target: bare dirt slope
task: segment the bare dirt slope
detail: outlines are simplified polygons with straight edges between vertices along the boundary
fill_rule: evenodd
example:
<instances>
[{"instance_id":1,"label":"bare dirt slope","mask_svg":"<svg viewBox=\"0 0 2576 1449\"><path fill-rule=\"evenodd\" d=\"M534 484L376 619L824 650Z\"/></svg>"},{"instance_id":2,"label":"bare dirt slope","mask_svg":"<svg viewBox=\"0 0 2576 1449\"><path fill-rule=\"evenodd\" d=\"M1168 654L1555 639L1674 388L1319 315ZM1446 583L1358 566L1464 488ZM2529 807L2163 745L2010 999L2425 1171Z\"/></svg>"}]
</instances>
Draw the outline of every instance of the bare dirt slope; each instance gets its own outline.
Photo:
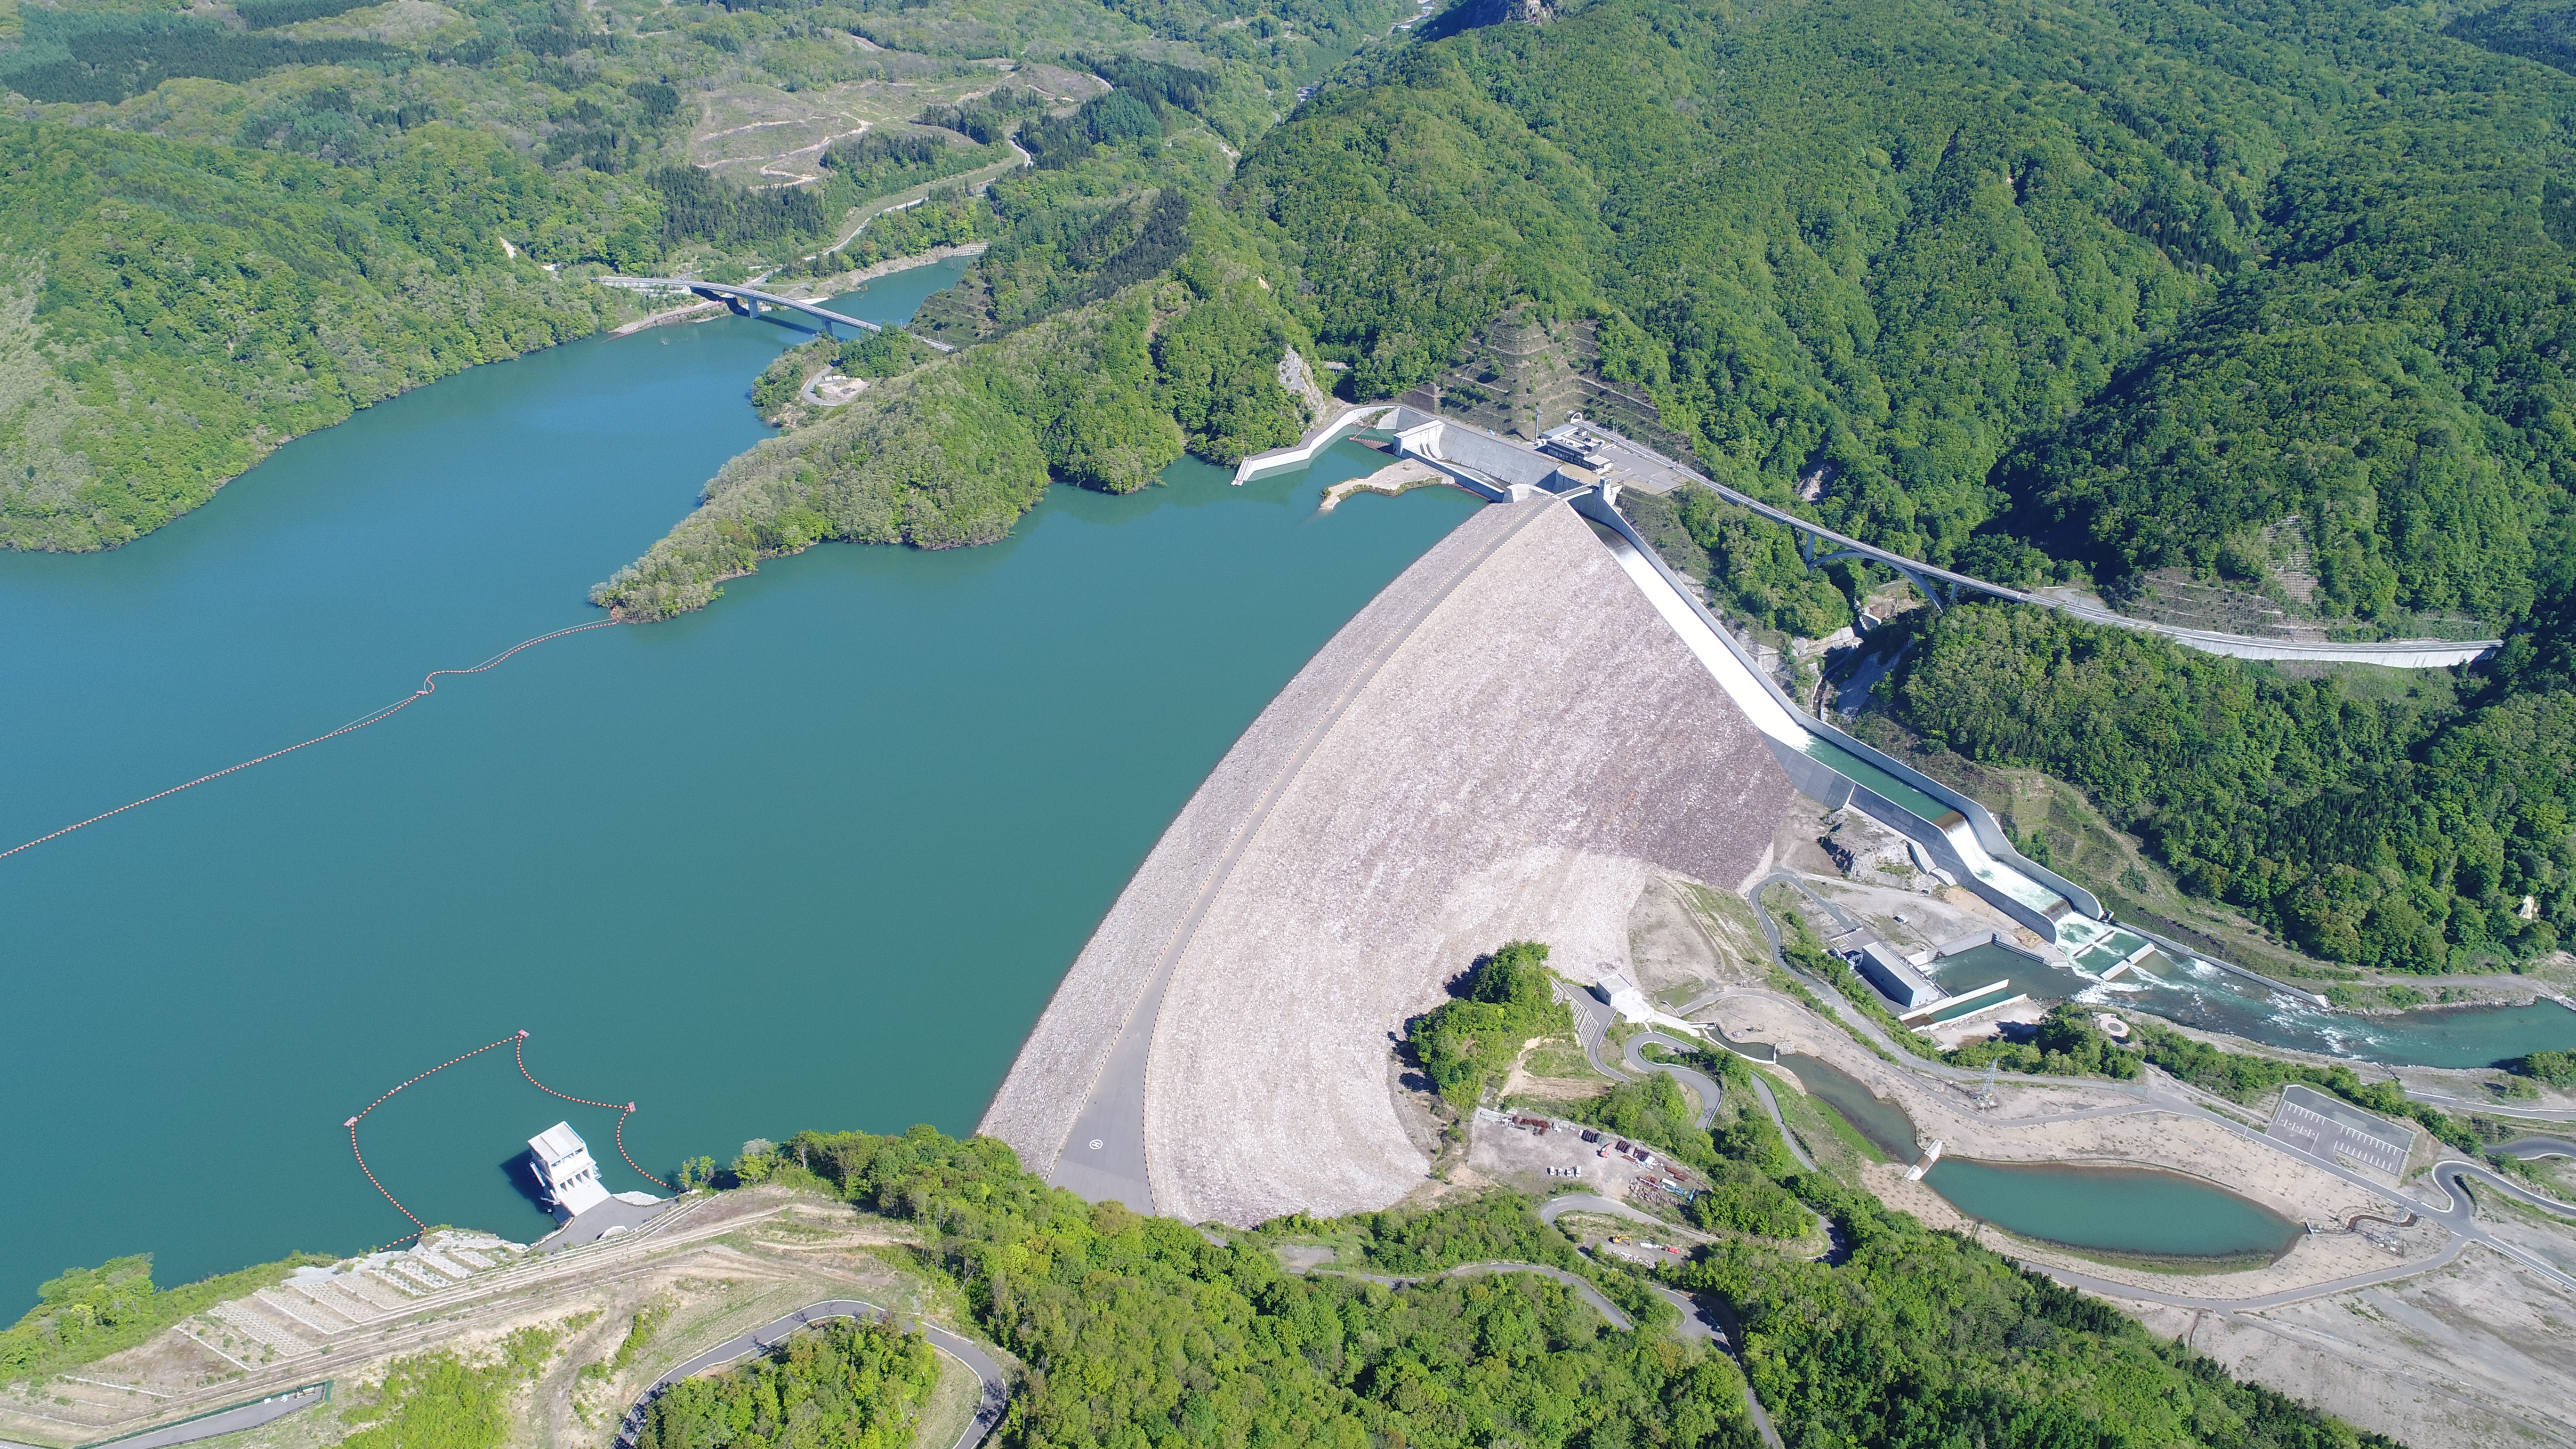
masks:
<instances>
[{"instance_id":1,"label":"bare dirt slope","mask_svg":"<svg viewBox=\"0 0 2576 1449\"><path fill-rule=\"evenodd\" d=\"M337 1264L325 1283L306 1278L220 1305L121 1353L46 1381L0 1386L0 1442L38 1446L118 1438L325 1379L336 1385L328 1403L210 1442L214 1449L315 1449L338 1442L357 1426L349 1411L372 1402L394 1360L444 1353L486 1362L513 1331L538 1328L554 1337L542 1370L509 1403L509 1449L570 1449L607 1444L626 1408L660 1375L696 1354L794 1310L825 1299L858 1298L964 1331L964 1307L951 1288L911 1266L918 1239L909 1226L861 1216L844 1204L765 1186L683 1204L666 1223L545 1258L499 1250L487 1235L441 1231L427 1256L381 1254ZM920 1443L951 1446L971 1415L978 1390L973 1370L943 1358L943 1380ZM453 1281L427 1266L418 1282L407 1271L434 1259L463 1276Z\"/></svg>"},{"instance_id":2,"label":"bare dirt slope","mask_svg":"<svg viewBox=\"0 0 2576 1449\"><path fill-rule=\"evenodd\" d=\"M1299 676L1218 769L1129 887L1068 979L984 1122L1040 1171L1059 1165L1076 1108L1121 1089L1111 1050L1121 1032L1151 1031L1137 1098L1154 1210L1189 1220L1249 1223L1292 1210L1335 1214L1392 1204L1420 1181L1428 1161L1404 1134L1386 1079L1389 1034L1432 1005L1478 954L1519 936L1550 942L1557 968L1582 981L1628 963L1630 906L1662 871L1734 889L1758 868L1791 788L1764 745L1573 511L1548 500L1484 510L1398 580ZM1164 968L1171 973L1150 1021L1138 1007Z\"/></svg>"},{"instance_id":3,"label":"bare dirt slope","mask_svg":"<svg viewBox=\"0 0 2576 1449\"><path fill-rule=\"evenodd\" d=\"M2496 1449L2540 1443L2576 1444L2576 1301L2478 1245L2450 1264L2418 1277L2255 1313L2221 1314L2131 1301L2120 1305L2152 1329L2183 1340L2241 1377L2253 1378L2418 1449Z\"/></svg>"}]
</instances>

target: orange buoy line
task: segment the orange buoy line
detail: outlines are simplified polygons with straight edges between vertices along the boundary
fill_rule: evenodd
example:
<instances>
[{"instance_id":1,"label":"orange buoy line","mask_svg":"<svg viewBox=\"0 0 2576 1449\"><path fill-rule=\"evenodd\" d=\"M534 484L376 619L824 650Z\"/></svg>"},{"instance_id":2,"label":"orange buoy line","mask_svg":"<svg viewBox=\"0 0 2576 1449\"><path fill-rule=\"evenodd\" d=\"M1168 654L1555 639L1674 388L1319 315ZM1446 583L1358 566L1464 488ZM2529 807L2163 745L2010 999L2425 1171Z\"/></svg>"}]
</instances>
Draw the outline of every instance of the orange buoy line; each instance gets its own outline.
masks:
<instances>
[{"instance_id":1,"label":"orange buoy line","mask_svg":"<svg viewBox=\"0 0 2576 1449\"><path fill-rule=\"evenodd\" d=\"M147 804L378 723L435 692L435 680L442 675L472 675L490 670L519 652L551 640L621 622L613 618L568 628L526 640L472 668L432 670L415 693L332 731L174 786L0 852L1 860Z\"/></svg>"},{"instance_id":2,"label":"orange buoy line","mask_svg":"<svg viewBox=\"0 0 2576 1449\"><path fill-rule=\"evenodd\" d=\"M343 1124L349 1132L350 1146L362 1172L385 1199L414 1224L414 1231L368 1251L378 1251L420 1237L429 1227L392 1194L369 1168L358 1145L357 1127L363 1118L394 1095L436 1073L506 1044L511 1046L523 1077L540 1091L563 1100L619 1112L615 1133L620 1156L641 1176L671 1191L672 1185L641 1168L624 1146L622 1135L623 1121L637 1109L634 1103L619 1104L591 1101L556 1091L534 1078L524 1062L524 1042L530 1033L523 1030L460 1055L416 1075L386 1091Z\"/></svg>"},{"instance_id":3,"label":"orange buoy line","mask_svg":"<svg viewBox=\"0 0 2576 1449\"><path fill-rule=\"evenodd\" d=\"M622 1138L623 1122L637 1109L633 1101L623 1105L592 1101L564 1094L546 1086L533 1077L524 1063L524 1040L529 1033L521 1031L514 1049L522 1075L541 1091L563 1100L619 1112L615 1127L616 1142L621 1155L638 1174L668 1190L674 1190L670 1184L641 1168L626 1150Z\"/></svg>"},{"instance_id":4,"label":"orange buoy line","mask_svg":"<svg viewBox=\"0 0 2576 1449\"><path fill-rule=\"evenodd\" d=\"M626 1160L631 1168L643 1176L670 1191L675 1191L671 1184L642 1169L628 1153L623 1143L622 1134L623 1123L633 1110L631 1104L628 1110L620 1114L615 1125L614 1133L617 1146L622 1158Z\"/></svg>"},{"instance_id":5,"label":"orange buoy line","mask_svg":"<svg viewBox=\"0 0 2576 1449\"><path fill-rule=\"evenodd\" d=\"M357 1128L360 1121L392 1096L429 1076L516 1039L507 1037L453 1058L402 1082L381 1095L344 1124L348 1131L352 1150L363 1173L384 1197L415 1225L414 1231L397 1238L372 1251L418 1237L427 1231L427 1225L399 1201L375 1176L365 1162L358 1144Z\"/></svg>"}]
</instances>

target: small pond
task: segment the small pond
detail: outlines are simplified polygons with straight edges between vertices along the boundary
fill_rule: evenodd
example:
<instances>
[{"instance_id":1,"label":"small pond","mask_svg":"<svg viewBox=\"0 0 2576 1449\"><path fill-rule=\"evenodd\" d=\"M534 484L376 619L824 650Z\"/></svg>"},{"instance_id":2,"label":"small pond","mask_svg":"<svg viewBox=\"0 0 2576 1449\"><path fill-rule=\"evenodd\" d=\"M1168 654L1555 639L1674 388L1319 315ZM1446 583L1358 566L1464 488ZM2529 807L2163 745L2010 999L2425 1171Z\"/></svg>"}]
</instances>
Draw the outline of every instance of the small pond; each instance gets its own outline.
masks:
<instances>
[{"instance_id":1,"label":"small pond","mask_svg":"<svg viewBox=\"0 0 2576 1449\"><path fill-rule=\"evenodd\" d=\"M1910 1163L1920 1155L1915 1128L1901 1108L1874 1095L1867 1085L1814 1056L1783 1052L1779 1061L1794 1073L1808 1094L1829 1105L1889 1160Z\"/></svg>"},{"instance_id":2,"label":"small pond","mask_svg":"<svg viewBox=\"0 0 2576 1449\"><path fill-rule=\"evenodd\" d=\"M1927 1174L1926 1183L1963 1213L2021 1236L2117 1257L2211 1260L2214 1267L2268 1262L2287 1252L2304 1231L2301 1224L2199 1179L2167 1170L2062 1164L2004 1164L1945 1157Z\"/></svg>"},{"instance_id":3,"label":"small pond","mask_svg":"<svg viewBox=\"0 0 2576 1449\"><path fill-rule=\"evenodd\" d=\"M2019 1236L2114 1258L2178 1266L2231 1268L2271 1261L2289 1250L2303 1226L2235 1194L2181 1173L2149 1168L2079 1166L2061 1163L2001 1164L1945 1156L1924 1181L1961 1212ZM1891 1160L1909 1161L1919 1156L1915 1127L1900 1107L1873 1095L1866 1084L1817 1057L1785 1053L1781 1059L1811 1095L1832 1108Z\"/></svg>"}]
</instances>

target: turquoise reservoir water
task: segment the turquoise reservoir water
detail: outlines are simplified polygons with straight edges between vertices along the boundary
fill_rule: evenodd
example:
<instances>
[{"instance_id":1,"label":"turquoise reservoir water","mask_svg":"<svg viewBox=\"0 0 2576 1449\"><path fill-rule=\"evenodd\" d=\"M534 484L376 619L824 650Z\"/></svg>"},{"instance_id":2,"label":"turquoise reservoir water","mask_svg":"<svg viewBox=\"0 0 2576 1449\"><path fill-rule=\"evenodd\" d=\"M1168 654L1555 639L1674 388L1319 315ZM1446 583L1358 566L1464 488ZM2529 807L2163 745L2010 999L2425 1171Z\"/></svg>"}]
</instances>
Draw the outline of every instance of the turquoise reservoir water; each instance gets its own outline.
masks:
<instances>
[{"instance_id":1,"label":"turquoise reservoir water","mask_svg":"<svg viewBox=\"0 0 2576 1449\"><path fill-rule=\"evenodd\" d=\"M2323 1009L2204 966L2175 967L2160 956L2150 956L2134 983L2124 974L2096 995L2115 1005L2130 1005L2199 1029L2227 1033L2272 1046L2391 1064L2459 1068L2482 1067L2537 1051L2576 1049L2576 1012L2545 998L2521 1007L2466 1007L2417 1010L2390 1015L2366 1016Z\"/></svg>"},{"instance_id":2,"label":"turquoise reservoir water","mask_svg":"<svg viewBox=\"0 0 2576 1449\"><path fill-rule=\"evenodd\" d=\"M1383 461L1345 446L1308 471L1236 489L1213 467L1177 465L1167 486L1121 499L1059 488L1003 544L942 553L828 545L731 584L715 608L666 625L596 630L539 647L374 727L147 806L0 863L8 1050L0 1055L0 1140L18 1183L0 1198L0 1322L64 1266L152 1250L165 1283L297 1249L351 1252L406 1230L353 1165L342 1121L412 1073L524 1027L534 1074L571 1095L638 1104L626 1142L649 1168L810 1127L970 1129L1065 966L1167 821L1266 700L1354 611L1474 507L1452 489L1353 499L1317 517L1320 487ZM751 378L801 332L733 319L583 343L465 373L288 446L201 511L121 551L97 557L0 556L0 832L8 845L340 724L409 693L428 669L472 664L528 636L598 618L583 595L682 517L708 475L764 432L743 399ZM530 1237L548 1226L506 1172L530 1135L567 1117L598 1147L613 1189L645 1188L611 1144L613 1114L538 1095L499 1050L397 1095L365 1122L367 1162L421 1218ZM903 318L954 266L885 278L843 303L874 319Z\"/></svg>"},{"instance_id":3,"label":"turquoise reservoir water","mask_svg":"<svg viewBox=\"0 0 2576 1449\"><path fill-rule=\"evenodd\" d=\"M2269 1259L2287 1251L2304 1230L2301 1225L2226 1191L2182 1174L2160 1170L2056 1164L2001 1164L1945 1157L1926 1175L1925 1182L1964 1213L2025 1237L2127 1256L2164 1256L2233 1259L2256 1255Z\"/></svg>"},{"instance_id":4,"label":"turquoise reservoir water","mask_svg":"<svg viewBox=\"0 0 2576 1449\"><path fill-rule=\"evenodd\" d=\"M2161 1170L2048 1164L2006 1165L1943 1157L1924 1181L1960 1211L2022 1236L2126 1256L2234 1259L2285 1252L2302 1227L2243 1198L2185 1175ZM1809 1093L1832 1107L1889 1159L1907 1163L1919 1157L1916 1130L1900 1106L1875 1097L1864 1083L1817 1057L1785 1053L1782 1059Z\"/></svg>"},{"instance_id":5,"label":"turquoise reservoir water","mask_svg":"<svg viewBox=\"0 0 2576 1449\"><path fill-rule=\"evenodd\" d=\"M1816 1057L1784 1052L1779 1061L1796 1075L1807 1092L1830 1106L1891 1161L1910 1162L1920 1155L1916 1134L1908 1116L1894 1103L1877 1098L1865 1084Z\"/></svg>"},{"instance_id":6,"label":"turquoise reservoir water","mask_svg":"<svg viewBox=\"0 0 2576 1449\"><path fill-rule=\"evenodd\" d=\"M2576 1049L2576 1012L2545 998L2522 1007L2452 1007L2370 1016L2321 1008L2209 966L2176 967L2160 953L2151 953L2139 965L2104 984L1988 944L1935 960L1930 969L1945 990L1967 990L2001 978L2013 983L1994 1000L2022 991L2039 1000L2075 999L2111 1008L2148 1012L2194 1028L2230 1034L2271 1046L2386 1064L2459 1068L2482 1067L2537 1051Z\"/></svg>"}]
</instances>

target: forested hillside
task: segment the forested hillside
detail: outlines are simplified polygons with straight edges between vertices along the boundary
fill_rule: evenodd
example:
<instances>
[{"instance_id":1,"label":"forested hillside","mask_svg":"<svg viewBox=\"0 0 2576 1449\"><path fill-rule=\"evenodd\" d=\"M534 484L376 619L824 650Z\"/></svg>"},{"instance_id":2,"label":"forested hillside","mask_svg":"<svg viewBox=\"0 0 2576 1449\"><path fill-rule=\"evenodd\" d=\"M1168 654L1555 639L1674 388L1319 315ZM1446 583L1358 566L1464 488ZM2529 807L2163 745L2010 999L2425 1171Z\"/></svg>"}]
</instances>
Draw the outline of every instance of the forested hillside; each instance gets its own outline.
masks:
<instances>
[{"instance_id":1,"label":"forested hillside","mask_svg":"<svg viewBox=\"0 0 2576 1449\"><path fill-rule=\"evenodd\" d=\"M2340 0L1813 0L1748 8L1706 0L1590 0L1507 21L1472 3L1389 39L1402 0L840 3L378 6L271 0L231 14L107 1L8 11L0 73L33 118L0 126L0 251L15 262L0 369L0 535L16 547L112 546L196 504L276 441L455 368L588 332L626 303L583 279L612 268L810 278L965 239L991 248L916 328L962 351L895 370L854 403L731 464L669 537L593 595L634 620L704 605L726 577L824 539L952 546L998 539L1050 482L1140 488L1184 449L1223 463L1294 438L1313 416L1287 357L1338 362L1349 399L1380 398L1456 367L1498 318L1587 328L1602 385L1635 393L1712 475L1879 543L2002 581L2089 584L2119 599L2156 573L2261 596L2343 636L2497 630L2511 642L2458 690L2407 704L2045 622L1946 619L1888 686L1898 722L1982 760L2036 765L2079 783L2198 889L2333 959L2431 970L2552 949L2574 909L2563 771L2574 666L2576 187L2568 5L2546 0L2434 13ZM1688 496L1674 513L1732 614L1813 638L1848 622L1866 567L1808 572L1784 532ZM868 204L1008 156L1031 166L857 228ZM722 139L788 124L815 143L753 155Z\"/></svg>"},{"instance_id":2,"label":"forested hillside","mask_svg":"<svg viewBox=\"0 0 2576 1449\"><path fill-rule=\"evenodd\" d=\"M2562 17L2548 8L2451 21L2363 5L2030 5L1837 0L1767 7L1596 0L1534 25L1453 9L1425 41L1367 57L1224 168L1178 142L1215 117L1225 90L1156 73L1030 128L1040 169L993 191L998 240L966 283L924 309L925 334L983 346L727 470L698 517L595 597L643 618L706 602L719 579L819 537L968 543L999 534L1051 476L1134 487L1180 444L1221 461L1293 435L1301 413L1264 371L1289 348L1342 363L1345 396L1376 399L1440 376L1501 316L1595 326L1603 381L1638 392L1714 477L1887 546L2010 583L2085 582L2118 596L2154 569L2256 591L2347 637L2485 628L2517 636L2482 677L2409 703L2040 619L1956 616L1931 631L1888 687L1903 725L1982 761L2035 765L2079 784L2197 890L2327 959L2409 970L2462 968L2554 950L2576 901L2568 818L2571 484L2576 482L2576 215L2567 129L2576 81L2529 58ZM1807 571L1787 533L1695 493L1675 502L1720 603L1741 618L1813 639L1851 621L1865 567ZM930 434L945 439L931 471L893 461ZM930 397L950 397L936 429L908 422ZM1200 328L1222 336L1213 370L1197 360Z\"/></svg>"},{"instance_id":3,"label":"forested hillside","mask_svg":"<svg viewBox=\"0 0 2576 1449\"><path fill-rule=\"evenodd\" d=\"M2005 582L2088 582L2115 595L2159 568L2266 595L2347 636L2472 627L2517 635L2493 668L2403 706L2332 678L2302 682L2134 637L1982 609L1940 621L1888 688L1901 722L1980 761L2040 766L2084 787L2201 893L2231 901L2312 953L2360 964L2433 970L2553 950L2569 913L2569 535L2576 470L2576 243L2568 77L2541 64L2565 7L2529 7L2455 19L2355 4L1937 5L1891 0L1736 8L1602 0L1544 25L1496 24L1388 58L1367 85L1330 89L1247 155L1229 200L1290 263L1311 330L1366 397L1427 380L1503 310L1596 319L1604 375L1646 393L1712 476L1885 545ZM1719 601L1738 617L1814 639L1851 620L1866 569L1805 570L1789 535L1700 494L1675 500Z\"/></svg>"},{"instance_id":4,"label":"forested hillside","mask_svg":"<svg viewBox=\"0 0 2576 1449\"><path fill-rule=\"evenodd\" d=\"M1310 342L1243 254L1231 218L1212 210L1193 216L1180 192L1171 188L1102 214L1127 240L1086 253L1078 246L1046 249L1046 286L1080 304L882 382L826 421L765 443L730 463L708 487L703 505L643 558L594 590L593 599L632 619L658 619L710 603L721 580L752 571L761 560L829 540L951 547L999 540L1054 479L1121 493L1145 486L1185 448L1225 462L1297 439L1308 414L1275 377L1284 352ZM1145 278L1102 300L1111 280L1141 269ZM1187 260L1164 269L1187 246Z\"/></svg>"},{"instance_id":5,"label":"forested hillside","mask_svg":"<svg viewBox=\"0 0 2576 1449\"><path fill-rule=\"evenodd\" d=\"M366 6L330 0L250 0L177 12L162 0L71 0L0 7L0 90L13 96L0 150L0 545L73 550L117 546L202 503L277 443L459 368L571 339L633 313L634 299L591 282L600 272L668 270L725 280L860 265L938 244L1012 234L1014 222L980 200L898 215L851 236L873 199L1015 161L1010 132L1045 129L1056 191L1027 205L1087 224L1176 178L1213 196L1229 136L1248 144L1300 80L1382 32L1403 0L1306 0L1274 8L1227 0L1127 11L1086 0L908 9L832 3L553 5L502 0ZM1181 253L1167 207L1160 253L1102 273L1096 256L1073 257L1089 288L1007 298L1019 326L1158 273ZM819 134L811 147L743 157L723 139L791 125Z\"/></svg>"},{"instance_id":6,"label":"forested hillside","mask_svg":"<svg viewBox=\"0 0 2576 1449\"><path fill-rule=\"evenodd\" d=\"M1050 1189L991 1139L954 1140L922 1127L900 1137L807 1133L737 1168L726 1180L797 1182L919 1227L923 1261L959 1282L981 1330L1035 1371L1015 1395L997 1441L1036 1447L1165 1443L1468 1446L1753 1448L1742 1372L1712 1346L1673 1335L1674 1312L1628 1268L1583 1256L1524 1199L1501 1195L1323 1223L1294 1219L1223 1236ZM1741 1184L1800 1199L1834 1219L1842 1252L1830 1263L1800 1261L1757 1239L1730 1240L1667 1272L1667 1281L1721 1295L1743 1319L1744 1359L1786 1443L2046 1449L2080 1444L2345 1449L2390 1443L2227 1375L2213 1363L1952 1234L1930 1232L1826 1173L1798 1173L1758 1112L1759 1132L1720 1147ZM1284 1238L1334 1241L1337 1270L1418 1276L1461 1263L1502 1260L1552 1265L1590 1279L1639 1323L1618 1332L1559 1282L1524 1274L1444 1278L1395 1289L1346 1277L1290 1275L1274 1252Z\"/></svg>"},{"instance_id":7,"label":"forested hillside","mask_svg":"<svg viewBox=\"0 0 2576 1449\"><path fill-rule=\"evenodd\" d=\"M19 547L91 549L122 543L201 503L275 444L457 369L583 336L617 313L619 295L504 255L496 238L519 237L535 255L578 251L650 210L641 188L583 171L553 175L487 137L441 125L410 132L382 162L362 169L270 152L170 142L115 131L0 122L0 258L8 258L0 337L0 542Z\"/></svg>"},{"instance_id":8,"label":"forested hillside","mask_svg":"<svg viewBox=\"0 0 2576 1449\"><path fill-rule=\"evenodd\" d=\"M2036 766L2087 791L2117 824L2137 832L2194 893L2231 902L2310 953L2330 960L2409 971L2475 965L2483 956L2528 957L2554 950L2576 909L2576 694L2498 690L2465 710L2443 689L2369 696L2333 677L2295 680L2241 661L2182 650L2152 636L2077 623L2036 609L1971 606L1926 622L1887 691L1894 716L1925 738L1983 761Z\"/></svg>"},{"instance_id":9,"label":"forested hillside","mask_svg":"<svg viewBox=\"0 0 2576 1449\"><path fill-rule=\"evenodd\" d=\"M2544 203L2570 164L2561 122L2576 92L2558 73L2462 44L2408 13L2330 2L2287 11L2198 4L2030 6L1835 0L1758 9L1604 0L1545 27L1499 25L1391 58L1372 85L1329 90L1245 159L1234 205L1269 224L1311 290L1315 330L1372 396L1425 379L1508 302L1602 317L1603 371L1644 389L1720 480L1786 503L1806 477L1820 518L1885 545L2014 581L2080 568L2102 583L2164 564L2260 568L2256 530L2295 515L2306 529L2323 604L2360 622L2411 610L2510 622L2532 607L2536 563L2563 517L2576 421L2562 358L2576 302L2568 245Z\"/></svg>"}]
</instances>

